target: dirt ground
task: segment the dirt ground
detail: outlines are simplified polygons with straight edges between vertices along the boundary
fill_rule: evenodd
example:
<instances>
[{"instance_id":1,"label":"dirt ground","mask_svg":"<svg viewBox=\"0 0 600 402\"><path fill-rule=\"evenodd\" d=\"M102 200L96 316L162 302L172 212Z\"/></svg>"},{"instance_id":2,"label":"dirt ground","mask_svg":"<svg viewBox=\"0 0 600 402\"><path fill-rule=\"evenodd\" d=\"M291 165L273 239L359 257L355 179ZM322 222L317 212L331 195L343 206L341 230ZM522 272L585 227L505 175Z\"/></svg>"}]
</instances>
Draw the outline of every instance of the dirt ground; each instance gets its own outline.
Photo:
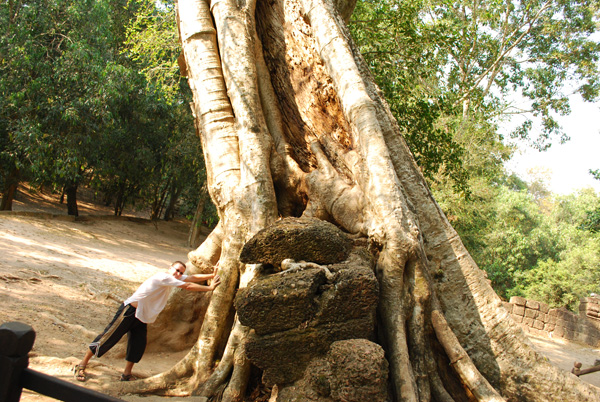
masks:
<instances>
[{"instance_id":1,"label":"dirt ground","mask_svg":"<svg viewBox=\"0 0 600 402\"><path fill-rule=\"evenodd\" d=\"M18 194L13 207L14 212L0 212L0 323L18 321L31 325L36 330L36 340L30 359L30 368L81 385L72 378L72 368L82 357L88 344L106 325L119 304L131 294L143 280L155 273L168 267L173 260L187 261L187 237L189 226L186 222L151 222L143 218L145 214L130 211L123 217L115 218L109 208L97 205L93 200L79 202L80 216L77 220L66 215L66 206L59 203L57 195L25 190ZM583 368L591 366L600 356L600 350L566 341L531 337L532 344L553 363L570 372L574 361L583 362ZM98 390L109 382L117 381L123 366L123 358L116 353L110 352L100 359L93 359L88 368L90 379L83 385ZM134 374L144 377L165 371L182 358L186 352L147 353L134 370ZM21 401L50 401L54 400L25 390ZM158 397L121 396L123 400L152 402L166 399ZM600 387L600 372L580 377L585 381ZM170 401L185 400L181 398L169 398Z\"/></svg>"},{"instance_id":2,"label":"dirt ground","mask_svg":"<svg viewBox=\"0 0 600 402\"><path fill-rule=\"evenodd\" d=\"M36 339L30 359L30 368L81 385L73 379L71 368L83 357L87 344L106 326L121 302L132 294L142 281L159 271L165 269L175 260L187 261L187 237L189 226L186 222L154 222L140 218L143 214L130 211L127 217L113 217L111 209L88 202L79 202L80 217L76 219L66 216L66 206L59 203L57 195L20 192L11 212L0 212L0 323L18 321L32 326L36 332ZM93 359L88 368L90 378L84 385L98 390L106 382L117 381L124 364L122 357L111 351L99 359ZM134 374L144 377L159 373L171 367L184 356L185 352L171 353L146 353L141 362L134 367ZM24 391L21 401L53 401L53 399ZM120 398L131 401L143 399L134 396ZM144 401L165 399L143 397Z\"/></svg>"}]
</instances>

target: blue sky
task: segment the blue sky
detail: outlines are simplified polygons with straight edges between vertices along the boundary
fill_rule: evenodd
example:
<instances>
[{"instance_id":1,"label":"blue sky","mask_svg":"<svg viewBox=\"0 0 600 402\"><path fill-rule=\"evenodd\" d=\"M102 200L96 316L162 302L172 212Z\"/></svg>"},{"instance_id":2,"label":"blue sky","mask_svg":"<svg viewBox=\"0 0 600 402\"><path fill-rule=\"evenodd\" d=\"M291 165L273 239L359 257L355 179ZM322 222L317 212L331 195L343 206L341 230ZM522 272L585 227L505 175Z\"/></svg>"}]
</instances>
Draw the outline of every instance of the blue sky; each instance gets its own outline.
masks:
<instances>
[{"instance_id":1,"label":"blue sky","mask_svg":"<svg viewBox=\"0 0 600 402\"><path fill-rule=\"evenodd\" d=\"M600 169L600 103L592 104L583 102L579 99L571 99L571 114L560 118L560 122L566 134L572 139L564 144L554 143L546 152L540 152L523 147L507 165L508 169L514 172L527 181L531 180L529 173L531 169L546 170L550 173L550 180L547 184L551 191L558 194L569 194L585 187L591 187L600 193L600 181L596 180L589 173L589 169Z\"/></svg>"}]
</instances>

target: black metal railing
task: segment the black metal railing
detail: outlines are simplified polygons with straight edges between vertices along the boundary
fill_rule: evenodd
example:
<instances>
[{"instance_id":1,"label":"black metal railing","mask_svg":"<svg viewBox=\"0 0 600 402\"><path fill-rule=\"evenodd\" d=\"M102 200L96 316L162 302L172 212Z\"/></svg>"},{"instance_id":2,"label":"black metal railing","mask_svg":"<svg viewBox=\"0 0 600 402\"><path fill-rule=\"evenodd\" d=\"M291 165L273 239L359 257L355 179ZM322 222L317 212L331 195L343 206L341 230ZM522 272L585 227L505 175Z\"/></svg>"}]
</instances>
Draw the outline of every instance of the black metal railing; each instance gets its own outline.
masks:
<instances>
[{"instance_id":1,"label":"black metal railing","mask_svg":"<svg viewBox=\"0 0 600 402\"><path fill-rule=\"evenodd\" d=\"M20 400L24 388L55 399L67 402L116 402L122 400L71 383L27 368L29 362L28 355L32 348L35 340L35 331L29 325L17 322L9 322L0 325L0 401L7 402L16 402Z\"/></svg>"}]
</instances>

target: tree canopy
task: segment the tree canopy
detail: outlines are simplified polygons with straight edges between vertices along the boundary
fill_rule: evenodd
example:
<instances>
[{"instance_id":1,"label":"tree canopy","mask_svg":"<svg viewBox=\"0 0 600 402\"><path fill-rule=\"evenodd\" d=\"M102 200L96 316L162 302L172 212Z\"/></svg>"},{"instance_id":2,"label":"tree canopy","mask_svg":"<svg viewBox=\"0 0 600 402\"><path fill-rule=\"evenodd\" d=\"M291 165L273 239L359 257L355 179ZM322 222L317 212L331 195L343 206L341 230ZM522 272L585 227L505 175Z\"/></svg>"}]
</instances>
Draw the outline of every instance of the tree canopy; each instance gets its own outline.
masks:
<instances>
[{"instance_id":1,"label":"tree canopy","mask_svg":"<svg viewBox=\"0 0 600 402\"><path fill-rule=\"evenodd\" d=\"M116 214L120 214L125 204L151 208L154 219L162 213L172 214L173 206L180 205L183 197L184 213L191 214L196 209L192 194L197 194L204 184L197 174L203 168L192 155L201 153L188 105L191 96L186 82L181 80L177 67L178 50L172 5L164 4L158 7L152 2L124 1L119 0L62 2L34 0L4 2L0 7L3 31L0 87L3 95L0 122L0 183L3 189L3 209L10 209L11 194L20 180L48 185L66 193L70 214L77 215L76 193L78 185L86 185L103 192L105 201L114 203ZM166 26L158 23L163 20L171 21ZM147 52L152 46L161 52Z\"/></svg>"},{"instance_id":2,"label":"tree canopy","mask_svg":"<svg viewBox=\"0 0 600 402\"><path fill-rule=\"evenodd\" d=\"M593 1L459 2L432 1L364 0L358 2L350 26L354 37L386 97L419 163L429 180L452 181L457 189L469 193L468 178L474 175L496 177L512 152L499 129L512 116L522 116L522 122L509 136L526 140L533 147L544 151L556 135L563 141L568 138L555 118L570 112L568 97L573 92L580 94L585 101L597 101L600 87L598 65L600 46L595 35L598 30L598 3Z\"/></svg>"}]
</instances>

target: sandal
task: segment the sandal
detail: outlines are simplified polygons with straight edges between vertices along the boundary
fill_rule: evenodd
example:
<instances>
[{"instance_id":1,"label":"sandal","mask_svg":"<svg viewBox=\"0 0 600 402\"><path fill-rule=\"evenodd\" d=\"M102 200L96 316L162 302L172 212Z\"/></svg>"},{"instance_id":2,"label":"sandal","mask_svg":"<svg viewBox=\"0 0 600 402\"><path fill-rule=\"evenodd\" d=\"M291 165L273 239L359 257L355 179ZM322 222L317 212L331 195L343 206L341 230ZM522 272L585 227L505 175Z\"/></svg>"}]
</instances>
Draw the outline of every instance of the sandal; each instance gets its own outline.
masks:
<instances>
[{"instance_id":1,"label":"sandal","mask_svg":"<svg viewBox=\"0 0 600 402\"><path fill-rule=\"evenodd\" d=\"M83 382L87 380L87 375L85 371L86 367L86 366L79 365L75 365L73 369L74 374L74 378L79 381Z\"/></svg>"},{"instance_id":2,"label":"sandal","mask_svg":"<svg viewBox=\"0 0 600 402\"><path fill-rule=\"evenodd\" d=\"M133 376L135 375L129 374L130 375L121 374L120 379L120 381L133 381L137 380L137 377Z\"/></svg>"}]
</instances>

